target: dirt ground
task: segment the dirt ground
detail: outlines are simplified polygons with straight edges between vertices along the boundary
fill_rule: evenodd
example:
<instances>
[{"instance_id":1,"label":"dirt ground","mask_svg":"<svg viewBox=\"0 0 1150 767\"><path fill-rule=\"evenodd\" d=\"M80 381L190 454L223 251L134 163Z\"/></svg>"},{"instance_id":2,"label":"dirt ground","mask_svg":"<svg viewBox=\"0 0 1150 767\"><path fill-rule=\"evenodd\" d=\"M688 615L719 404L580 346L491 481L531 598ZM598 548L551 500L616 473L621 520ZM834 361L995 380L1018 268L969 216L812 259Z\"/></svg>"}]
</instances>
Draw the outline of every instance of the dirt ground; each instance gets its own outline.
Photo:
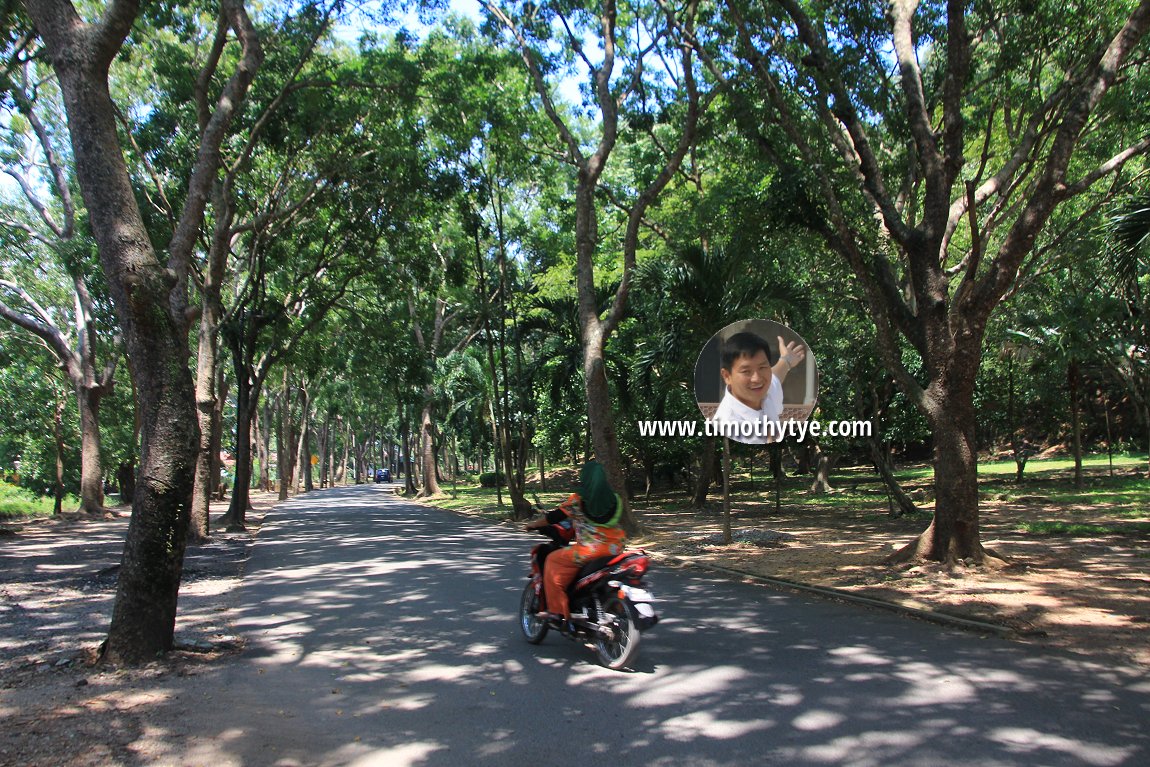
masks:
<instances>
[{"instance_id":1,"label":"dirt ground","mask_svg":"<svg viewBox=\"0 0 1150 767\"><path fill-rule=\"evenodd\" d=\"M243 649L243 639L232 634L227 617L249 550L264 514L276 501L272 494L254 494L247 533L215 534L207 545L189 547L185 560L176 636L177 649L166 658L141 669L120 669L95 666L98 647L107 631L129 514L126 507L113 509L101 519L72 513L49 519L0 526L0 767L89 767L183 765L154 734L180 731L179 722L158 721L154 702L161 697L180 696L203 673L224 663ZM227 504L213 505L213 518L225 513Z\"/></svg>"},{"instance_id":2,"label":"dirt ground","mask_svg":"<svg viewBox=\"0 0 1150 767\"><path fill-rule=\"evenodd\" d=\"M735 569L750 574L830 588L857 595L1004 627L1015 640L1061 648L1109 662L1150 670L1150 544L1145 533L1082 536L1033 534L1019 529L1024 521L1065 519L1066 509L1044 506L1034 497L1020 502L984 501L980 511L983 544L1007 560L1007 566L999 569L960 565L952 569L939 565L886 565L882 561L924 530L930 517L898 518L846 509L783 508L777 515L772 503L736 503L732 511L733 544L721 545L721 518L719 510L644 514L650 532L640 544L675 561ZM1108 516L1104 509L1089 516L1091 524L1125 526L1150 520L1150 509L1140 518Z\"/></svg>"},{"instance_id":3,"label":"dirt ground","mask_svg":"<svg viewBox=\"0 0 1150 767\"><path fill-rule=\"evenodd\" d=\"M0 541L0 765L16 767L94 767L181 764L151 732L178 730L179 723L155 721L157 707L150 705L161 685L165 695L178 695L242 651L244 640L231 632L227 615L260 522L275 496L256 495L248 534L216 534L209 545L188 549L177 632L179 650L141 670L93 666L97 647L107 629L127 516L122 509L103 519L76 517L2 526ZM784 506L780 514L770 504L737 502L733 511L734 544L716 543L722 522L717 510L643 511L650 533L637 542L668 563L698 563L826 587L1007 626L1016 640L1062 648L1142 674L1150 668L1150 554L1145 534L1089 537L1046 537L1018 532L1018 522L1035 517L1035 504L992 501L983 510L983 542L1011 560L1006 569L887 567L880 560L924 529L926 518L894 519L871 512ZM1104 524L1107 518L1094 514L1091 521Z\"/></svg>"}]
</instances>

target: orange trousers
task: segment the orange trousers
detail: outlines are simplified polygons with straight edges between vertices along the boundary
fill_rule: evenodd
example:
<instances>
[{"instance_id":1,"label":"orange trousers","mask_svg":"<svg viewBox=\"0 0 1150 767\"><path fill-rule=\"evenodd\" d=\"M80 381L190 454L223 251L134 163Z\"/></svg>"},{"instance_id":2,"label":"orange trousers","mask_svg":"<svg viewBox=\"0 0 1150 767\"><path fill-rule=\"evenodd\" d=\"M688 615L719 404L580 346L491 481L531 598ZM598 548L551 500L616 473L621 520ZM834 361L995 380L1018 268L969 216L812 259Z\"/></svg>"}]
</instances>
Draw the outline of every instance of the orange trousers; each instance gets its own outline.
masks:
<instances>
[{"instance_id":1,"label":"orange trousers","mask_svg":"<svg viewBox=\"0 0 1150 767\"><path fill-rule=\"evenodd\" d=\"M560 614L566 619L570 617L570 610L566 589L582 565L574 561L575 546L560 549L550 554L545 561L543 580L546 609L551 612Z\"/></svg>"}]
</instances>

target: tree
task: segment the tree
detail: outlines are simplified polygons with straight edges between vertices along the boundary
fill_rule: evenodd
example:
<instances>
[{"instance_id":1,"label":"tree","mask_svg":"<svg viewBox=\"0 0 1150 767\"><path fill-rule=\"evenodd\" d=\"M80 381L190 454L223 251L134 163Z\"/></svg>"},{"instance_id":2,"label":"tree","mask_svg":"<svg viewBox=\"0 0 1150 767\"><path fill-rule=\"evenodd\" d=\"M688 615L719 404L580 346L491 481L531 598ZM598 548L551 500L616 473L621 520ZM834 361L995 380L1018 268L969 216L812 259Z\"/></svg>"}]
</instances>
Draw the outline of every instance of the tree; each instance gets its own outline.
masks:
<instances>
[{"instance_id":1,"label":"tree","mask_svg":"<svg viewBox=\"0 0 1150 767\"><path fill-rule=\"evenodd\" d=\"M104 512L103 469L99 413L102 401L110 391L119 357L120 338L117 334L109 343L110 349L105 352L106 362L102 367L97 364L99 344L92 299L82 277L78 275L73 278L74 304L71 334L59 327L54 317L58 314L46 308L24 288L12 281L0 279L0 316L41 339L55 357L71 385L76 398L80 420L81 452L80 511L90 513ZM17 299L10 306L3 298L5 292Z\"/></svg>"},{"instance_id":2,"label":"tree","mask_svg":"<svg viewBox=\"0 0 1150 767\"><path fill-rule=\"evenodd\" d=\"M305 335L312 333L357 285L395 290L391 285L409 218L424 205L429 174L419 143L419 119L412 113L419 83L404 40L365 49L343 61L325 60L320 80L304 79L307 87L282 86L280 93L292 96L280 109L266 113L275 117L253 161L254 186L268 193L243 196L246 205L234 223L232 245L239 285L220 327L235 370L237 407L235 487L224 523L232 530L244 528L252 466L250 447L252 426L262 388L274 365L290 357ZM379 183L380 168L386 169L388 183Z\"/></svg>"},{"instance_id":3,"label":"tree","mask_svg":"<svg viewBox=\"0 0 1150 767\"><path fill-rule=\"evenodd\" d=\"M743 109L743 126L762 152L796 182L791 196L808 211L812 229L849 265L874 321L882 359L902 390L927 419L933 432L936 497L934 520L897 558L988 561L980 539L973 389L989 316L1015 288L1020 274L1033 269L1061 240L1049 225L1056 209L1079 196L1106 197L1099 183L1114 178L1150 145L1125 99L1142 79L1142 56L1135 55L1150 23L1150 2L1109 4L1076 17L1061 4L1041 3L1018 8L1008 3L921 5L913 0L895 0L885 18L870 4L843 10L782 0L762 6L730 0L707 41L695 40L715 77L726 84ZM916 377L902 360L901 338L922 361L922 377ZM709 42L733 39L733 60Z\"/></svg>"},{"instance_id":4,"label":"tree","mask_svg":"<svg viewBox=\"0 0 1150 767\"><path fill-rule=\"evenodd\" d=\"M98 310L93 291L99 298L103 288L90 275L91 238L77 227L78 212L70 182L51 80L42 83L37 41L26 35L14 51L8 70L0 74L0 89L13 103L4 150L4 172L18 183L25 209L4 210L0 223L8 232L10 252L23 254L10 260L0 273L0 316L37 337L54 356L74 390L80 418L81 450L80 511L92 513L103 512L103 468L100 425L100 405L110 391L121 352L121 339ZM58 291L54 297L33 285L48 287L56 277L52 264L62 267L72 291ZM25 268L20 276L14 273L23 261ZM44 200L42 190L47 191L51 199Z\"/></svg>"},{"instance_id":5,"label":"tree","mask_svg":"<svg viewBox=\"0 0 1150 767\"><path fill-rule=\"evenodd\" d=\"M68 401L68 382L57 365L50 364L40 342L28 333L0 331L0 410L5 416L0 435L0 477L41 494L56 496L55 513L60 514L66 493L74 493L79 489L75 479L77 472L74 446L79 442L78 433L71 420L63 417Z\"/></svg>"},{"instance_id":6,"label":"tree","mask_svg":"<svg viewBox=\"0 0 1150 767\"><path fill-rule=\"evenodd\" d=\"M113 0L98 21L86 21L70 0L26 0L25 5L58 79L67 116L75 168L105 276L119 316L139 399L142 423L140 472L119 576L113 616L103 654L106 661L134 664L148 661L172 646L198 439L193 387L189 369L187 290L191 253L202 223L204 208L220 162L220 147L263 57L258 36L240 0L221 0L220 17L235 33L243 49L230 79L221 90L200 136L196 162L189 178L187 198L170 241L166 243L167 263L161 263L141 215L117 133L116 108L109 91L108 72L140 12L135 0ZM210 74L220 62L212 60L205 69Z\"/></svg>"},{"instance_id":7,"label":"tree","mask_svg":"<svg viewBox=\"0 0 1150 767\"><path fill-rule=\"evenodd\" d=\"M1122 202L1108 219L1107 230L1110 237L1107 255L1112 269L1107 270L1115 277L1110 284L1122 301L1125 332L1117 335L1125 340L1113 356L1112 364L1117 376L1138 406L1138 412L1150 440L1150 340L1150 287L1147 283L1150 272L1147 255L1150 251L1150 193L1143 191Z\"/></svg>"},{"instance_id":8,"label":"tree","mask_svg":"<svg viewBox=\"0 0 1150 767\"><path fill-rule=\"evenodd\" d=\"M612 486L624 497L624 526L634 529L605 363L605 345L625 314L645 216L679 168L694 142L699 119L709 99L702 97L697 86L693 48L674 32L681 27L688 37L693 33L698 4L691 0L679 14L668 10L666 14L635 4L607 0L591 8L525 2L516 8L483 2L490 18L510 36L511 43L520 53L541 103L559 138L562 156L576 172L574 199L578 296L589 431L596 455L606 468ZM610 309L603 317L596 299L596 264L602 248L597 195L623 126L631 124L646 130L657 150L658 159L634 178L633 195L612 195L626 218L621 245L622 275ZM598 112L597 140L589 141L582 135L575 117L564 113L553 92L555 84L547 78L565 70L568 59L579 61L588 80L590 105ZM601 57L592 61L592 47L602 51ZM660 74L654 62L662 62L665 68ZM648 78L648 69L654 69L656 77Z\"/></svg>"},{"instance_id":9,"label":"tree","mask_svg":"<svg viewBox=\"0 0 1150 767\"><path fill-rule=\"evenodd\" d=\"M223 175L213 187L211 202L213 221L205 262L199 270L200 309L196 377L196 403L201 434L189 535L193 543L205 540L208 532L210 499L216 488L221 438L220 430L221 384L224 380L220 364L220 326L228 314L222 298L233 246L244 232L292 217L294 213L313 200L320 182L314 174L300 173L299 163L287 159L277 163L252 163L258 149L268 150L259 143L265 130L275 130L273 119L296 89L321 37L328 31L335 4L293 19L282 20L272 37L279 45L269 68L279 76L273 82L272 95L257 100L261 108L257 117L249 123L242 148L225 164ZM241 210L237 197L268 178L260 178L261 172L273 178L270 192L257 198L271 201L269 206L255 211ZM202 130L208 118L206 84L202 77L195 86L196 120ZM213 53L222 49L226 41L227 25L219 24L213 44ZM302 176L293 184L286 182L293 171ZM240 214L252 215L237 222Z\"/></svg>"}]
</instances>

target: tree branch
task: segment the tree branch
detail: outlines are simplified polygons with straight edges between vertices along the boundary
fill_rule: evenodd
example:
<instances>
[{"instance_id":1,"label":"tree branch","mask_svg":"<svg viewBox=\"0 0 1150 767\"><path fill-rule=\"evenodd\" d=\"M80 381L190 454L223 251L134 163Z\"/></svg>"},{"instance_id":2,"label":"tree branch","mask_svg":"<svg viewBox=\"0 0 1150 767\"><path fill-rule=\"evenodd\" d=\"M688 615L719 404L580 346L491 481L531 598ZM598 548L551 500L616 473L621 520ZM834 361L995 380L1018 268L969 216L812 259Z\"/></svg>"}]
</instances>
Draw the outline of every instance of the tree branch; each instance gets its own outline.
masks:
<instances>
[{"instance_id":1,"label":"tree branch","mask_svg":"<svg viewBox=\"0 0 1150 767\"><path fill-rule=\"evenodd\" d=\"M550 95L546 80L534 57L534 52L521 32L510 17L490 0L482 0L483 7L496 18L515 39L520 49L521 57L527 66L536 90L542 100L545 112L558 131L567 148L569 154L568 161L582 166L584 158L579 144L560 115L555 104Z\"/></svg>"},{"instance_id":2,"label":"tree branch","mask_svg":"<svg viewBox=\"0 0 1150 767\"><path fill-rule=\"evenodd\" d=\"M202 133L197 158L189 181L186 202L169 246L168 267L176 277L177 283L173 295L173 316L184 316L186 289L191 253L203 221L204 212L221 162L220 149L229 125L241 105L263 59L263 53L256 30L252 25L241 0L221 0L221 13L226 14L241 43L242 57L231 78L218 99L215 110Z\"/></svg>"},{"instance_id":3,"label":"tree branch","mask_svg":"<svg viewBox=\"0 0 1150 767\"><path fill-rule=\"evenodd\" d=\"M0 287L11 291L30 307L35 317L11 308L4 300L0 298L0 316L40 338L53 352L73 382L78 382L81 378L80 363L62 332L53 322L50 315L19 285L7 280L0 280Z\"/></svg>"},{"instance_id":4,"label":"tree branch","mask_svg":"<svg viewBox=\"0 0 1150 767\"><path fill-rule=\"evenodd\" d=\"M22 69L22 87L16 87L14 83L9 92L19 110L29 122L43 151L56 192L63 208L63 225L57 224L23 178L14 176L20 185L25 196L37 211L43 221L60 239L69 239L74 235L75 208L65 169L53 147L47 130L34 108L33 99L24 92L24 87L28 86L27 62Z\"/></svg>"},{"instance_id":5,"label":"tree branch","mask_svg":"<svg viewBox=\"0 0 1150 767\"><path fill-rule=\"evenodd\" d=\"M1047 156L1047 160L1030 198L1003 241L991 266L976 288L972 299L975 318L983 321L1013 282L1023 259L1030 250L1039 232L1046 223L1061 198L1056 190L1063 186L1067 169L1086 123L1095 108L1117 78L1120 67L1133 48L1145 35L1150 27L1150 0L1142 0L1089 69L1072 95Z\"/></svg>"}]
</instances>

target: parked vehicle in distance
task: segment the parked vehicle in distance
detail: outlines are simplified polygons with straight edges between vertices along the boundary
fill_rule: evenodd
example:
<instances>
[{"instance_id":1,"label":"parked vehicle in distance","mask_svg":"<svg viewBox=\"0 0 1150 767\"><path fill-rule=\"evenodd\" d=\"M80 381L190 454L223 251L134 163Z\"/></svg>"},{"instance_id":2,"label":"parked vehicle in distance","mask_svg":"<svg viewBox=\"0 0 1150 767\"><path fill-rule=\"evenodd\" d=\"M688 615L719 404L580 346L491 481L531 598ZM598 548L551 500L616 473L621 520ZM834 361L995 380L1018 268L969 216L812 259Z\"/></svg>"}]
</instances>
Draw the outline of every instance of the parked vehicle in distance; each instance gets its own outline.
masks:
<instances>
[{"instance_id":1,"label":"parked vehicle in distance","mask_svg":"<svg viewBox=\"0 0 1150 767\"><path fill-rule=\"evenodd\" d=\"M385 482L390 483L392 480L390 470L385 468L376 469L375 476L375 482L378 483Z\"/></svg>"}]
</instances>

